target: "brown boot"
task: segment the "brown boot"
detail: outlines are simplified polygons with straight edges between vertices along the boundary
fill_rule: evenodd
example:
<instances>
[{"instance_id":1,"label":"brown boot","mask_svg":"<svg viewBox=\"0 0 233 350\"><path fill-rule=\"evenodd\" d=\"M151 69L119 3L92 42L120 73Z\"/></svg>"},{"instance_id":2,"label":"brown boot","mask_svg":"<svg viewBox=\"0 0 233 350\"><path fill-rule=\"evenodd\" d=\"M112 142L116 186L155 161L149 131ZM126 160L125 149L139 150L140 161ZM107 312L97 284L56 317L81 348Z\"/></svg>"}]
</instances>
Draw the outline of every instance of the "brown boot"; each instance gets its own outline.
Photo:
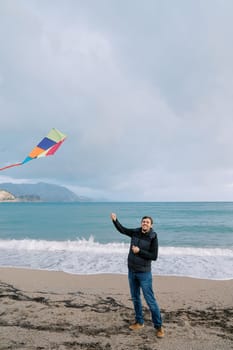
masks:
<instances>
[{"instance_id":1,"label":"brown boot","mask_svg":"<svg viewBox=\"0 0 233 350\"><path fill-rule=\"evenodd\" d=\"M144 324L141 324L136 322L136 323L133 324L129 326L129 329L132 330L139 330L143 328L144 326Z\"/></svg>"},{"instance_id":2,"label":"brown boot","mask_svg":"<svg viewBox=\"0 0 233 350\"><path fill-rule=\"evenodd\" d=\"M156 329L156 336L159 338L163 338L164 336L164 331L163 327L160 327Z\"/></svg>"}]
</instances>

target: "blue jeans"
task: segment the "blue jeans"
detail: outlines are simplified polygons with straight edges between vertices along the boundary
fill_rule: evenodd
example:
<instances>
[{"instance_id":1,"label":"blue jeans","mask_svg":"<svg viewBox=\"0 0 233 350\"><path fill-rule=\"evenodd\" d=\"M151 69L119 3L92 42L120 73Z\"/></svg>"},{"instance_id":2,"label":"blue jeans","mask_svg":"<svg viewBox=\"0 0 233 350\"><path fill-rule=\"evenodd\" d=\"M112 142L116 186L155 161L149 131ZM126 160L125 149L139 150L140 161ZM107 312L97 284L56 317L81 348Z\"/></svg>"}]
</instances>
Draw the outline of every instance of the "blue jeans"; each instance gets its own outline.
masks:
<instances>
[{"instance_id":1,"label":"blue jeans","mask_svg":"<svg viewBox=\"0 0 233 350\"><path fill-rule=\"evenodd\" d=\"M159 328L162 324L162 320L159 307L155 298L152 286L152 276L151 272L136 272L128 271L128 277L131 295L134 307L135 312L135 316L136 322L142 324L144 323L140 293L140 289L142 289L145 300L150 310L152 318L153 323L155 328Z\"/></svg>"}]
</instances>

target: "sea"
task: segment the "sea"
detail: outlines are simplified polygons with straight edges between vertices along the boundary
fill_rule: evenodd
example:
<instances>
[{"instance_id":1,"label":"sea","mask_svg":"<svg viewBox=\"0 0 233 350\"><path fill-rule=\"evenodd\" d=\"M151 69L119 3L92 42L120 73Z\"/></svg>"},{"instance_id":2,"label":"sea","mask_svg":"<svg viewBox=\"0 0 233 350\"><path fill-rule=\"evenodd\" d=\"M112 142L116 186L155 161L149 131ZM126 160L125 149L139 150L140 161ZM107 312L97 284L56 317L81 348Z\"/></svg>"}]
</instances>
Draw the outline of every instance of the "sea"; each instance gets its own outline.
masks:
<instances>
[{"instance_id":1,"label":"sea","mask_svg":"<svg viewBox=\"0 0 233 350\"><path fill-rule=\"evenodd\" d=\"M154 229L157 233L159 242L159 255L157 261L152 261L152 273L156 275L171 276L185 276L204 279L223 280L233 279L233 202L121 202L100 202L50 203L33 202L0 203L0 266L46 270L63 271L72 274L127 274L127 258L129 247L129 238L119 233L114 227L110 218L111 211L116 213L119 220L124 226L131 228L139 227L142 216L147 215L152 216L154 220Z\"/></svg>"}]
</instances>

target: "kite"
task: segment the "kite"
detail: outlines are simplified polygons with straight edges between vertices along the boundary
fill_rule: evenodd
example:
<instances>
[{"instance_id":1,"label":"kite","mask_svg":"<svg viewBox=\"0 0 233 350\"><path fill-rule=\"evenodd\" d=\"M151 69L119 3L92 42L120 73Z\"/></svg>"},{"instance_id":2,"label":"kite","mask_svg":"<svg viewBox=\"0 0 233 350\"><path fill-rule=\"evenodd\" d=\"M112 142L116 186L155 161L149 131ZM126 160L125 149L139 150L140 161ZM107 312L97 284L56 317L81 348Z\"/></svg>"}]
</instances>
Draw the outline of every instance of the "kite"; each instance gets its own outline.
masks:
<instances>
[{"instance_id":1,"label":"kite","mask_svg":"<svg viewBox=\"0 0 233 350\"><path fill-rule=\"evenodd\" d=\"M42 139L39 143L22 162L10 165L0 168L0 171L13 167L22 165L34 159L41 157L49 156L54 154L58 149L64 141L66 137L66 135L62 133L58 130L54 128L52 129L51 129L47 136Z\"/></svg>"}]
</instances>

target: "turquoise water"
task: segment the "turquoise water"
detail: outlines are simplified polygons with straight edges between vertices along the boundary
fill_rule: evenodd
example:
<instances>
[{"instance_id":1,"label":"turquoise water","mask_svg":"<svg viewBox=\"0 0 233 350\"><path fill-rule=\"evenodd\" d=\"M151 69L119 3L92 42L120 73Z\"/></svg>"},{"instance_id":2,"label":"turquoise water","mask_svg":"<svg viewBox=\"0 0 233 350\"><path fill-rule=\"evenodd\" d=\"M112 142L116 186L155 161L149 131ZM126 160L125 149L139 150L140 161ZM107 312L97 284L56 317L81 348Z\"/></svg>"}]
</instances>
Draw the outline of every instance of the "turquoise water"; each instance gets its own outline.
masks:
<instances>
[{"instance_id":1,"label":"turquoise water","mask_svg":"<svg viewBox=\"0 0 233 350\"><path fill-rule=\"evenodd\" d=\"M224 279L233 277L233 203L228 202L174 203L108 203L0 203L0 266L15 266L39 268L61 270L74 273L100 273L104 272L117 273L127 273L125 262L129 243L128 238L118 233L114 228L110 219L110 213L115 212L122 224L128 227L139 227L142 215L151 215L155 220L154 228L159 237L160 253L158 261L154 263L155 273L176 275L180 274L198 277Z\"/></svg>"},{"instance_id":2,"label":"turquoise water","mask_svg":"<svg viewBox=\"0 0 233 350\"><path fill-rule=\"evenodd\" d=\"M226 247L233 246L233 203L64 203L0 203L0 239L23 239L68 240L73 240L79 238L84 238L88 239L91 235L100 243L127 241L127 238L116 233L112 226L110 219L110 214L112 211L117 213L119 219L125 226L132 227L140 226L140 220L143 215L151 215L155 220L154 228L159 235L160 243L165 246L214 247Z\"/></svg>"}]
</instances>

